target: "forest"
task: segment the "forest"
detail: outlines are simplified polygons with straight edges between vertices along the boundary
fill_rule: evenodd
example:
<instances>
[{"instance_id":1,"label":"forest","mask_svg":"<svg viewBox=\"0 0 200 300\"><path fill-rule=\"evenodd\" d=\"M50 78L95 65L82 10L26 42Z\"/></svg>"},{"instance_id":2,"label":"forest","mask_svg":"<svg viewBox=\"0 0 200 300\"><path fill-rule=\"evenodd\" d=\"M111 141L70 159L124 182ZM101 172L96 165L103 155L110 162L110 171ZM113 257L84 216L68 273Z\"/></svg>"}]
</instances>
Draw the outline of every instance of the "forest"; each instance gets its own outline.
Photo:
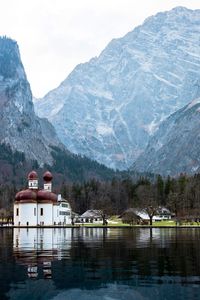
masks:
<instances>
[{"instance_id":1,"label":"forest","mask_svg":"<svg viewBox=\"0 0 200 300\"><path fill-rule=\"evenodd\" d=\"M62 185L61 190L62 195L67 198L70 202L74 211L78 213L82 213L88 209L101 209L108 215L118 215L128 208L155 209L161 206L168 208L177 216L195 215L200 216L200 174L192 176L188 176L184 174L180 174L180 176L176 178L172 178L170 177L164 178L159 175L152 181L147 178L142 177L135 181L131 178L119 179L114 178L110 181L103 181L91 180L84 183L64 184Z\"/></svg>"},{"instance_id":2,"label":"forest","mask_svg":"<svg viewBox=\"0 0 200 300\"><path fill-rule=\"evenodd\" d=\"M41 169L35 161L27 161L24 154L16 151L14 153L7 145L0 145L0 214L7 214L11 215L16 192L27 187L27 181L26 177L30 170L34 169L38 172L40 182L42 182L42 173L48 169L52 171L54 178L53 185L55 193L61 193L70 203L74 212L81 214L88 209L100 209L107 215L118 215L129 208L140 208L149 210L149 214L153 214L158 207L162 206L167 208L177 216L191 216L200 217L200 174L190 176L185 174L181 174L175 178L169 176L163 177L159 175L114 171L80 156L66 156L65 152L60 152L54 149L54 154L55 162L53 166L45 166Z\"/></svg>"},{"instance_id":3,"label":"forest","mask_svg":"<svg viewBox=\"0 0 200 300\"><path fill-rule=\"evenodd\" d=\"M182 173L179 177L175 178L168 177L164 178L159 175L152 181L147 178L142 177L137 180L128 177L123 179L115 178L106 181L93 179L83 182L78 182L74 183L70 182L63 182L58 190L56 191L61 193L63 197L67 199L70 203L74 212L81 214L88 209L98 209L103 211L108 216L115 215L119 215L129 208L137 208L146 209L149 214L154 212L160 206L166 207L178 217L188 217L186 216L200 217L200 173L190 177ZM12 214L12 208L15 195L17 190L15 185L6 183L0 185L0 213ZM151 212L147 210L151 208Z\"/></svg>"}]
</instances>

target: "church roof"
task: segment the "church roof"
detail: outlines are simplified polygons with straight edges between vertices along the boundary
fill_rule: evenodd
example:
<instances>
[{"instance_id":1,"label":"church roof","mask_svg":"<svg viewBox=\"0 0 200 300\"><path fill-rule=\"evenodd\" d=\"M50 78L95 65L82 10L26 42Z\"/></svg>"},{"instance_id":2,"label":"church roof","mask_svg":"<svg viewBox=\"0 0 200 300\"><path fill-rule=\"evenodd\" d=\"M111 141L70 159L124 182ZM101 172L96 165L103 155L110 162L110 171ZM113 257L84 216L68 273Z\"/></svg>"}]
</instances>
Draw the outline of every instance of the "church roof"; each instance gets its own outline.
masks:
<instances>
[{"instance_id":1,"label":"church roof","mask_svg":"<svg viewBox=\"0 0 200 300\"><path fill-rule=\"evenodd\" d=\"M29 200L32 202L37 200L37 194L34 190L28 189L24 190L23 190L17 193L15 197L15 201L19 201L23 202L24 200L28 201Z\"/></svg>"},{"instance_id":2,"label":"church roof","mask_svg":"<svg viewBox=\"0 0 200 300\"><path fill-rule=\"evenodd\" d=\"M57 203L57 195L54 193L44 190L37 190L27 189L21 191L16 194L15 199L16 202L25 203L34 203L32 202L39 203Z\"/></svg>"},{"instance_id":3,"label":"church roof","mask_svg":"<svg viewBox=\"0 0 200 300\"><path fill-rule=\"evenodd\" d=\"M37 193L37 200L38 202L43 201L48 201L57 202L57 195L51 192L44 190L39 190Z\"/></svg>"},{"instance_id":4,"label":"church roof","mask_svg":"<svg viewBox=\"0 0 200 300\"><path fill-rule=\"evenodd\" d=\"M48 171L46 171L43 176L44 181L47 182L51 182L53 178L52 173Z\"/></svg>"},{"instance_id":5,"label":"church roof","mask_svg":"<svg viewBox=\"0 0 200 300\"><path fill-rule=\"evenodd\" d=\"M28 175L28 180L37 180L38 179L38 175L37 172L33 171L31 171Z\"/></svg>"},{"instance_id":6,"label":"church roof","mask_svg":"<svg viewBox=\"0 0 200 300\"><path fill-rule=\"evenodd\" d=\"M45 189L38 189L36 185L36 187L32 187L30 184L29 188L18 192L15 197L15 202L24 203L50 203L57 204L58 202L58 195ZM43 174L43 178L45 182L46 183L50 183L53 178L51 172L47 171ZM33 171L31 171L28 175L28 179L29 181L38 179L38 176L37 172Z\"/></svg>"}]
</instances>

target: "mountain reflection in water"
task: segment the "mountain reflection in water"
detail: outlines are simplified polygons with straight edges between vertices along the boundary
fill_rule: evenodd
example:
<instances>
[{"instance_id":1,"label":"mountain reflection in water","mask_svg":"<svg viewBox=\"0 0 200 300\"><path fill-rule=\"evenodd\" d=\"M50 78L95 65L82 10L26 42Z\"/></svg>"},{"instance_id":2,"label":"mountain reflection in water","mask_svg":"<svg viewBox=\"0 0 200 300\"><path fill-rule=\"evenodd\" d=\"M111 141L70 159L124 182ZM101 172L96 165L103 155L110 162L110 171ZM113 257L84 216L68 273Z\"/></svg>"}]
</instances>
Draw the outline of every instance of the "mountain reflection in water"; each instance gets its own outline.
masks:
<instances>
[{"instance_id":1,"label":"mountain reflection in water","mask_svg":"<svg viewBox=\"0 0 200 300\"><path fill-rule=\"evenodd\" d=\"M0 233L1 237L0 254L0 299L32 300L41 299L93 300L127 299L200 299L200 255L200 229L144 229L122 229L84 228L68 228L42 229L2 229Z\"/></svg>"}]
</instances>

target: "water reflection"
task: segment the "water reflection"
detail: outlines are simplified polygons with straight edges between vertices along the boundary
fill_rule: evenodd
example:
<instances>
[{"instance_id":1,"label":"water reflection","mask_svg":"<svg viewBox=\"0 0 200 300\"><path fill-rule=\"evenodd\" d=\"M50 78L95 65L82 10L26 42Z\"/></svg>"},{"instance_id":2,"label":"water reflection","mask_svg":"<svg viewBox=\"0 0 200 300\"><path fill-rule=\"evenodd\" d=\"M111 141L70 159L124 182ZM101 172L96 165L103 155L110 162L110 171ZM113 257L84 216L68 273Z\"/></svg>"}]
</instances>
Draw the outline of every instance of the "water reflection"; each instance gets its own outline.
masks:
<instances>
[{"instance_id":1,"label":"water reflection","mask_svg":"<svg viewBox=\"0 0 200 300\"><path fill-rule=\"evenodd\" d=\"M51 265L53 260L60 260L64 257L70 256L69 251L71 247L72 231L71 229L63 229L59 228L53 229L38 229L34 228L30 229L21 229L17 228L14 229L13 242L13 253L17 263L27 266L27 274L29 278L37 278L39 273L38 267L40 267L42 271L44 278L50 279L52 275Z\"/></svg>"},{"instance_id":2,"label":"water reflection","mask_svg":"<svg viewBox=\"0 0 200 300\"><path fill-rule=\"evenodd\" d=\"M63 229L44 229L16 229L12 231L1 231L2 243L0 247L0 271L5 269L4 276L0 273L0 299L82 299L156 299L173 299L175 295L177 299L199 299L200 267L200 245L199 241L200 233L198 229L122 229L85 228Z\"/></svg>"}]
</instances>

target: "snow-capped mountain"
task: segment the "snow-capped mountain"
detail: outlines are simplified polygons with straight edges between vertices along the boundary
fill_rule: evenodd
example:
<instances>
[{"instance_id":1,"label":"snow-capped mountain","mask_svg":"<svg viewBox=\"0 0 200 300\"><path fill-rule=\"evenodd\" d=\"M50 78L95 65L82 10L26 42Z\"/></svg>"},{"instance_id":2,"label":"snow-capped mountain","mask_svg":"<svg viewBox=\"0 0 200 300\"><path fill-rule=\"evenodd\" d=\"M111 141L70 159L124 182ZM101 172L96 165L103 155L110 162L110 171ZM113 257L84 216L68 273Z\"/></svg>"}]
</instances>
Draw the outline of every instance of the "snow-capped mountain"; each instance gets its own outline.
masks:
<instances>
[{"instance_id":1,"label":"snow-capped mountain","mask_svg":"<svg viewBox=\"0 0 200 300\"><path fill-rule=\"evenodd\" d=\"M130 166L144 150L148 143L150 137L156 130L161 122L167 117L197 97L198 84L200 77L200 10L189 10L180 6L169 11L157 14L145 20L143 24L119 39L112 40L99 57L92 58L89 62L78 65L59 87L50 92L42 99L38 99L35 103L36 113L41 117L46 117L55 127L57 134L71 152L83 154L110 167L122 169Z\"/></svg>"},{"instance_id":2,"label":"snow-capped mountain","mask_svg":"<svg viewBox=\"0 0 200 300\"><path fill-rule=\"evenodd\" d=\"M41 119L35 115L30 86L27 80L26 75L21 60L17 43L10 39L4 37L0 39L0 118L1 122L0 131L0 143L10 145L13 150L17 150L20 152L24 152L28 159L37 160L41 164L52 164L53 162L50 145L64 148L64 147L59 140L53 127L48 121L47 119Z\"/></svg>"},{"instance_id":3,"label":"snow-capped mountain","mask_svg":"<svg viewBox=\"0 0 200 300\"><path fill-rule=\"evenodd\" d=\"M190 173L195 173L200 172L200 98L197 98L186 106L170 116L160 125L159 129L150 140L146 149L133 165L133 169L142 171L159 173L165 175L177 175L182 172Z\"/></svg>"}]
</instances>

